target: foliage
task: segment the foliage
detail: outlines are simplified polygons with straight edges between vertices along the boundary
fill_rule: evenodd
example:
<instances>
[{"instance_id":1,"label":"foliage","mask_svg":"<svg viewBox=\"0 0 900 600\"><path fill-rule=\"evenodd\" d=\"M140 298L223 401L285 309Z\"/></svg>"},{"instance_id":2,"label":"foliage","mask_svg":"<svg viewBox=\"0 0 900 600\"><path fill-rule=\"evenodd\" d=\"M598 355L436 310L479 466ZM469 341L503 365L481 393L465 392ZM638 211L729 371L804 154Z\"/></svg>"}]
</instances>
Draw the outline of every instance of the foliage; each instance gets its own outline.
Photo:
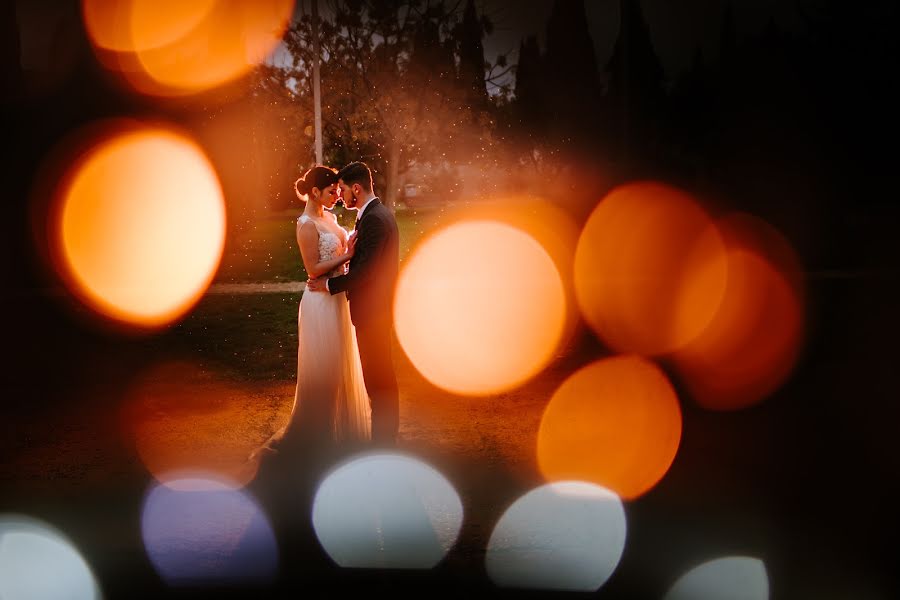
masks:
<instances>
[{"instance_id":1,"label":"foliage","mask_svg":"<svg viewBox=\"0 0 900 600\"><path fill-rule=\"evenodd\" d=\"M393 205L401 175L414 163L437 163L463 159L472 163L492 155L490 134L494 121L485 90L485 72L481 36L492 24L484 19L473 21L474 3L469 0L463 20L459 20L459 3L427 0L335 0L331 17L320 21L323 128L328 163L341 165L353 160L365 160L380 176L379 184L389 205ZM313 19L304 14L290 30L285 43L294 63L285 70L285 80L293 84L297 100L312 105Z\"/></svg>"}]
</instances>

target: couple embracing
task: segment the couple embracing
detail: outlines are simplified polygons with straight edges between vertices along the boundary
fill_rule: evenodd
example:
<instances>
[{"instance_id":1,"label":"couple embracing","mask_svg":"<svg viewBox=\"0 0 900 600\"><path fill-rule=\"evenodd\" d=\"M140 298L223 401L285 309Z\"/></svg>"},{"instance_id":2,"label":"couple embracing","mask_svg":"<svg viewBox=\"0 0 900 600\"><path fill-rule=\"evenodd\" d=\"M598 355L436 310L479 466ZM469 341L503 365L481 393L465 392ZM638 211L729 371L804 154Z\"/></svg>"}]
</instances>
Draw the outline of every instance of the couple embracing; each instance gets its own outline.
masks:
<instances>
[{"instance_id":1,"label":"couple embracing","mask_svg":"<svg viewBox=\"0 0 900 600\"><path fill-rule=\"evenodd\" d=\"M399 394L391 357L392 305L399 264L399 233L393 214L375 195L371 171L363 162L353 162L339 172L324 166L314 166L295 182L295 191L306 206L296 225L296 236L304 266L309 277L299 307L297 387L290 422L268 440L262 450L279 452L298 443L363 442L370 440L380 447L394 447L399 427ZM340 226L331 210L340 199L347 209L357 210L355 231L350 235Z\"/></svg>"}]
</instances>

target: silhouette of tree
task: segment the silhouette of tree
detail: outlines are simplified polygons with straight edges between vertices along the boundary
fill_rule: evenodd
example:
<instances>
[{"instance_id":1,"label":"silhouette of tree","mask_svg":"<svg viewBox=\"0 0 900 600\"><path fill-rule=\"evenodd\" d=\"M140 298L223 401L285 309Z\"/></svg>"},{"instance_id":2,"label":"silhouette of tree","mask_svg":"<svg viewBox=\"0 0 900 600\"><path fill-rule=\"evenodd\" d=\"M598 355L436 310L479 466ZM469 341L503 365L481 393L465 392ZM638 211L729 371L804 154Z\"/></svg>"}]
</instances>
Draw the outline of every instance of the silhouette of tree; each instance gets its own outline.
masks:
<instances>
[{"instance_id":1,"label":"silhouette of tree","mask_svg":"<svg viewBox=\"0 0 900 600\"><path fill-rule=\"evenodd\" d=\"M566 145L574 144L573 151L582 151L591 147L591 143L599 133L599 107L601 88L593 41L590 34L583 0L555 0L546 28L546 53L544 57L544 102L550 112L551 133Z\"/></svg>"},{"instance_id":2,"label":"silhouette of tree","mask_svg":"<svg viewBox=\"0 0 900 600\"><path fill-rule=\"evenodd\" d=\"M536 36L529 36L521 41L518 56L518 61L515 72L515 98L511 108L516 127L522 131L531 134L539 134L544 131L544 127L547 116L545 83L542 60L538 41Z\"/></svg>"},{"instance_id":3,"label":"silhouette of tree","mask_svg":"<svg viewBox=\"0 0 900 600\"><path fill-rule=\"evenodd\" d=\"M482 38L485 32L484 23L479 20L475 5L474 0L467 0L462 21L458 27L459 47L459 75L460 83L468 93L468 101L471 106L482 108L487 106L487 93L485 81L485 62Z\"/></svg>"},{"instance_id":4,"label":"silhouette of tree","mask_svg":"<svg viewBox=\"0 0 900 600\"><path fill-rule=\"evenodd\" d=\"M590 34L583 0L555 0L546 27L546 51L542 53L536 36L525 37L520 44L515 83L515 97L503 119L511 159L528 167L538 188L550 181L558 181L564 170L577 163L599 161L603 149L602 110L602 91L593 42ZM534 188L535 192L546 194L551 190Z\"/></svg>"},{"instance_id":5,"label":"silhouette of tree","mask_svg":"<svg viewBox=\"0 0 900 600\"><path fill-rule=\"evenodd\" d=\"M621 0L619 33L610 59L606 68L609 77L608 92L611 120L617 124L620 156L627 160L633 157L645 156L656 142L665 98L664 81L664 71L653 46L648 27L638 0Z\"/></svg>"}]
</instances>

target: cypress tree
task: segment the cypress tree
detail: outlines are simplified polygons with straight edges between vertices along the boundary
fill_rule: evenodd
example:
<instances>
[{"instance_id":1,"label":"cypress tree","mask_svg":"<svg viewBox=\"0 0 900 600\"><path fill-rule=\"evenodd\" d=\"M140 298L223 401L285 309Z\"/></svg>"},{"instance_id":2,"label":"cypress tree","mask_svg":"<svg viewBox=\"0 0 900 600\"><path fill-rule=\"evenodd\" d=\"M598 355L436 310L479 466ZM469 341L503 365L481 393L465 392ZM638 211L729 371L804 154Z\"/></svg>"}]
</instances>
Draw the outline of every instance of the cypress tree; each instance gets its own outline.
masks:
<instances>
[{"instance_id":1,"label":"cypress tree","mask_svg":"<svg viewBox=\"0 0 900 600\"><path fill-rule=\"evenodd\" d=\"M626 158L633 154L642 154L656 133L665 97L664 86L664 71L653 46L648 26L638 0L620 0L620 23L618 36L607 69L609 76L609 86L608 90L613 120L619 127L620 154Z\"/></svg>"},{"instance_id":2,"label":"cypress tree","mask_svg":"<svg viewBox=\"0 0 900 600\"><path fill-rule=\"evenodd\" d=\"M487 104L487 94L485 78L485 66L484 51L482 41L483 29L476 10L474 0L468 0L465 8L459 36L459 76L461 85L465 87L470 94L470 100L473 106L481 106Z\"/></svg>"}]
</instances>

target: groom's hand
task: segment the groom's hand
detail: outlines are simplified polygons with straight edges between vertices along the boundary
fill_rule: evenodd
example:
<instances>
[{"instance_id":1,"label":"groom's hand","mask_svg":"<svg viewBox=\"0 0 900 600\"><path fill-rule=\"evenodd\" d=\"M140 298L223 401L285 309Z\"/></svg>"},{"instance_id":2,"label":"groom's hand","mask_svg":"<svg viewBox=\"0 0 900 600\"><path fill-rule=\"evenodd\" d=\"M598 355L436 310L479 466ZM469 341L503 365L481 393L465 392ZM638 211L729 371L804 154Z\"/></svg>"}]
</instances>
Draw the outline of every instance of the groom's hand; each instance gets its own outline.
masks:
<instances>
[{"instance_id":1,"label":"groom's hand","mask_svg":"<svg viewBox=\"0 0 900 600\"><path fill-rule=\"evenodd\" d=\"M308 279L306 283L307 289L308 291L317 292L321 292L326 291L326 284L327 278L322 277L315 279Z\"/></svg>"}]
</instances>

